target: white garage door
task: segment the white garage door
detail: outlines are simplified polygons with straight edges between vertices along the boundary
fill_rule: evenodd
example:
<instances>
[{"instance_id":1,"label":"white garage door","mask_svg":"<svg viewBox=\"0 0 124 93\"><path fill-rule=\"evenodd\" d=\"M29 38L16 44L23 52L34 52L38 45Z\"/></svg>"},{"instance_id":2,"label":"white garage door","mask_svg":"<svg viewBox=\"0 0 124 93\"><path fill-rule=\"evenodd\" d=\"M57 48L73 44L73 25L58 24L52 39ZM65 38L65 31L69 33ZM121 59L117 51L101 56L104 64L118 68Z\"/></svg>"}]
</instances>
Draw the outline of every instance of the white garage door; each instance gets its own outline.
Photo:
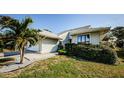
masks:
<instances>
[{"instance_id":1,"label":"white garage door","mask_svg":"<svg viewBox=\"0 0 124 93\"><path fill-rule=\"evenodd\" d=\"M27 50L38 52L39 50L39 44L37 44L34 46L28 47Z\"/></svg>"},{"instance_id":2,"label":"white garage door","mask_svg":"<svg viewBox=\"0 0 124 93\"><path fill-rule=\"evenodd\" d=\"M53 52L57 51L58 45L57 44L58 40L50 39L45 39L44 41L43 39L42 46L42 53L46 53Z\"/></svg>"}]
</instances>

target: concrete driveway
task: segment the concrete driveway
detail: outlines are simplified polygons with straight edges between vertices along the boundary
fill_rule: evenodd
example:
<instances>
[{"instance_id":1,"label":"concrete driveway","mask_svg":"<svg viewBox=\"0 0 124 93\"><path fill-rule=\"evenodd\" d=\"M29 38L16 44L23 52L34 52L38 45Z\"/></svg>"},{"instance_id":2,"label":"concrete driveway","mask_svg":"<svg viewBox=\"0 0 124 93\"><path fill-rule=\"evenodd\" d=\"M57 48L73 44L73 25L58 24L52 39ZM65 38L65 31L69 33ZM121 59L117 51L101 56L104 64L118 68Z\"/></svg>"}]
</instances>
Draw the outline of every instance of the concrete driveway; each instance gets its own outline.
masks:
<instances>
[{"instance_id":1,"label":"concrete driveway","mask_svg":"<svg viewBox=\"0 0 124 93\"><path fill-rule=\"evenodd\" d=\"M59 53L47 53L43 54L35 53L26 53L25 56L26 59L31 61L35 61L47 59L53 57Z\"/></svg>"},{"instance_id":2,"label":"concrete driveway","mask_svg":"<svg viewBox=\"0 0 124 93\"><path fill-rule=\"evenodd\" d=\"M17 60L18 61L14 63L6 66L4 66L1 68L0 69L0 73L3 73L12 71L22 68L31 64L36 61L43 60L56 56L58 53L48 53L44 54L34 53L29 52L31 53L26 53L25 56L23 64L17 64L19 63L19 59L20 59L19 55L16 55Z\"/></svg>"}]
</instances>

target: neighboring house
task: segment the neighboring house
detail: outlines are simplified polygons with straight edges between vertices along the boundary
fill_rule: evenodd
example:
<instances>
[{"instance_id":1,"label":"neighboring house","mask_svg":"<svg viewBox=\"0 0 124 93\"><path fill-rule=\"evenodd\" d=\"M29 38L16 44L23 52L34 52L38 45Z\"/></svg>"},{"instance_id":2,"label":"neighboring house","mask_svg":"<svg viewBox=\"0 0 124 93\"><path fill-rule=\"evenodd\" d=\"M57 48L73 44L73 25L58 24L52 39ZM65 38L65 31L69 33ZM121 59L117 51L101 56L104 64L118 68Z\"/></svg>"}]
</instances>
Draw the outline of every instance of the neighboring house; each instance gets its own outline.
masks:
<instances>
[{"instance_id":1,"label":"neighboring house","mask_svg":"<svg viewBox=\"0 0 124 93\"><path fill-rule=\"evenodd\" d=\"M69 39L71 39L72 43L77 43L75 44L80 43L88 43L96 45L100 44L100 41L101 43L106 34L110 29L110 27L105 27L93 28L89 25L90 26L86 26L78 28L67 30L58 34L61 39L62 37L62 41L64 45L65 44L69 42Z\"/></svg>"},{"instance_id":2,"label":"neighboring house","mask_svg":"<svg viewBox=\"0 0 124 93\"><path fill-rule=\"evenodd\" d=\"M27 50L34 51L40 53L46 53L53 52L57 51L58 46L58 42L60 39L60 37L59 37L55 34L47 30L41 30L43 31L38 33L43 36L45 37L34 46L27 48Z\"/></svg>"}]
</instances>

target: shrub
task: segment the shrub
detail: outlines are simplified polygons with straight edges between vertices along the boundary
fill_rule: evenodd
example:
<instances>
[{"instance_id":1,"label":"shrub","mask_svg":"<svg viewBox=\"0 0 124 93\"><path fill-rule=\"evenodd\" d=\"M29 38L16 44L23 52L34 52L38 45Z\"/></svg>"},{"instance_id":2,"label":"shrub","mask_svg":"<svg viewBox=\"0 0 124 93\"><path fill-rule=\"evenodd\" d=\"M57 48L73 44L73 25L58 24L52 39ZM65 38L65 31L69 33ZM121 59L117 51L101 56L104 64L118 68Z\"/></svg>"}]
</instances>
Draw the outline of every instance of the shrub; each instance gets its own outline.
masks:
<instances>
[{"instance_id":1,"label":"shrub","mask_svg":"<svg viewBox=\"0 0 124 93\"><path fill-rule=\"evenodd\" d=\"M67 51L67 55L71 55L72 53L72 49L74 48L71 48L77 44L72 44L74 43L70 44L72 43L68 43L66 44L65 45L65 50Z\"/></svg>"},{"instance_id":2,"label":"shrub","mask_svg":"<svg viewBox=\"0 0 124 93\"><path fill-rule=\"evenodd\" d=\"M0 52L4 52L3 51L4 46L3 41L0 40Z\"/></svg>"},{"instance_id":3,"label":"shrub","mask_svg":"<svg viewBox=\"0 0 124 93\"><path fill-rule=\"evenodd\" d=\"M122 48L123 48L124 42L124 41L120 40L119 40L116 42L117 46L117 47Z\"/></svg>"},{"instance_id":4,"label":"shrub","mask_svg":"<svg viewBox=\"0 0 124 93\"><path fill-rule=\"evenodd\" d=\"M0 52L3 52L3 48L0 48Z\"/></svg>"},{"instance_id":5,"label":"shrub","mask_svg":"<svg viewBox=\"0 0 124 93\"><path fill-rule=\"evenodd\" d=\"M8 65L14 62L15 62L15 58L11 57L7 58L1 58L0 61L0 66Z\"/></svg>"},{"instance_id":6,"label":"shrub","mask_svg":"<svg viewBox=\"0 0 124 93\"><path fill-rule=\"evenodd\" d=\"M0 63L10 61L14 61L16 59L14 58L1 58L0 61Z\"/></svg>"},{"instance_id":7,"label":"shrub","mask_svg":"<svg viewBox=\"0 0 124 93\"><path fill-rule=\"evenodd\" d=\"M65 49L60 49L62 50L58 50L59 55L65 55L67 52L66 53Z\"/></svg>"},{"instance_id":8,"label":"shrub","mask_svg":"<svg viewBox=\"0 0 124 93\"><path fill-rule=\"evenodd\" d=\"M100 54L101 54L100 57L101 55L100 60L103 60L104 63L109 64L114 64L118 62L118 57L116 51L112 50L111 48L105 47L103 48L102 49L102 50Z\"/></svg>"},{"instance_id":9,"label":"shrub","mask_svg":"<svg viewBox=\"0 0 124 93\"><path fill-rule=\"evenodd\" d=\"M58 50L64 49L64 47L61 41L60 41L58 46Z\"/></svg>"},{"instance_id":10,"label":"shrub","mask_svg":"<svg viewBox=\"0 0 124 93\"><path fill-rule=\"evenodd\" d=\"M124 54L124 48L121 49Z\"/></svg>"},{"instance_id":11,"label":"shrub","mask_svg":"<svg viewBox=\"0 0 124 93\"><path fill-rule=\"evenodd\" d=\"M117 53L110 48L106 47L108 48L100 46L96 45L98 46L92 45L84 45L80 44L76 45L77 44L73 45L75 44L70 45L66 44L66 48L65 46L68 55L70 55L78 57L84 59L92 61L95 61L107 64L115 64L117 61Z\"/></svg>"}]
</instances>

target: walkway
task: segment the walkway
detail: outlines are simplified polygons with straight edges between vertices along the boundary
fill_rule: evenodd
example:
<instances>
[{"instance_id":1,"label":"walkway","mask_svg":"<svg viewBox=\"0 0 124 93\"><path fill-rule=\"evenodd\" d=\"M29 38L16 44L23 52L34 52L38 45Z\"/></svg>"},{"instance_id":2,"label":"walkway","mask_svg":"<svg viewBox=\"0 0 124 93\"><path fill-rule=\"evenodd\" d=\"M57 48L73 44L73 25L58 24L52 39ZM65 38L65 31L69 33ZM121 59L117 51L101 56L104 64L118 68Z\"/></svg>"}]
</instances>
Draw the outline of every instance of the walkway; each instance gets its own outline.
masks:
<instances>
[{"instance_id":1,"label":"walkway","mask_svg":"<svg viewBox=\"0 0 124 93\"><path fill-rule=\"evenodd\" d=\"M0 73L10 72L16 70L27 66L31 64L36 61L43 60L53 57L57 55L57 53L49 53L45 54L31 53L27 53L26 52L25 57L23 64L18 64L19 62L19 55L16 55L16 56L18 60L18 61L14 63L7 66L2 66L4 67L0 68Z\"/></svg>"}]
</instances>

